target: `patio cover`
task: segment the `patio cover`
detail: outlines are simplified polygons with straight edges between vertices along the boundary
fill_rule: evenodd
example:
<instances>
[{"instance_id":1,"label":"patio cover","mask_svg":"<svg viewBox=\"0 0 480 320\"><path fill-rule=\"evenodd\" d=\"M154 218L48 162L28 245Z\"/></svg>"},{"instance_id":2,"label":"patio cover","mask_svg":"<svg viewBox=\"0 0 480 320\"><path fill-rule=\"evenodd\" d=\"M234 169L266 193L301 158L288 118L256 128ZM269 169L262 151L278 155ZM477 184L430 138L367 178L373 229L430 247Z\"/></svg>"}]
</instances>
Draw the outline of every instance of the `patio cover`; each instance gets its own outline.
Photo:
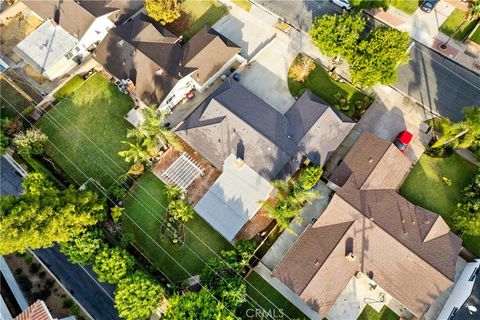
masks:
<instances>
[{"instance_id":1,"label":"patio cover","mask_svg":"<svg viewBox=\"0 0 480 320\"><path fill-rule=\"evenodd\" d=\"M270 183L249 167L241 160L231 154L226 159L223 166L223 172L220 176L201 199L195 207L195 211L215 229L228 240L232 241L236 235L247 221L252 218L261 206L260 201L267 199L274 188Z\"/></svg>"}]
</instances>

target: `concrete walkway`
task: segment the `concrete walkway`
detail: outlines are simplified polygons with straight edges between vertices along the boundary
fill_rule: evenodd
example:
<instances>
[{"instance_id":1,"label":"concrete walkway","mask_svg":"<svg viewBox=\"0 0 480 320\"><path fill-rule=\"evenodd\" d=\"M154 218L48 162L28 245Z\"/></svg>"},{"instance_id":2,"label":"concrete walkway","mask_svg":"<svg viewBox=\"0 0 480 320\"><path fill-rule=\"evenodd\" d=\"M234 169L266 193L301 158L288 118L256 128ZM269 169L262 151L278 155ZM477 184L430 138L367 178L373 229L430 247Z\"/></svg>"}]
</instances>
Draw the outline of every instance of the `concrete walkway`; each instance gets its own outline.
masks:
<instances>
[{"instance_id":1,"label":"concrete walkway","mask_svg":"<svg viewBox=\"0 0 480 320\"><path fill-rule=\"evenodd\" d=\"M329 197L332 192L324 183L320 181L316 188L323 197L306 205L302 212L302 221L300 225L295 221L292 221L290 225L296 231L296 236L288 231L284 231L261 260L264 265L272 271L275 267L290 249L298 238L309 225L312 224L312 220L318 218L328 205L329 201Z\"/></svg>"},{"instance_id":2,"label":"concrete walkway","mask_svg":"<svg viewBox=\"0 0 480 320\"><path fill-rule=\"evenodd\" d=\"M458 148L459 149L456 149L457 154L458 154L463 158L479 167L480 167L480 163L475 156L470 150L466 149L462 149Z\"/></svg>"}]
</instances>

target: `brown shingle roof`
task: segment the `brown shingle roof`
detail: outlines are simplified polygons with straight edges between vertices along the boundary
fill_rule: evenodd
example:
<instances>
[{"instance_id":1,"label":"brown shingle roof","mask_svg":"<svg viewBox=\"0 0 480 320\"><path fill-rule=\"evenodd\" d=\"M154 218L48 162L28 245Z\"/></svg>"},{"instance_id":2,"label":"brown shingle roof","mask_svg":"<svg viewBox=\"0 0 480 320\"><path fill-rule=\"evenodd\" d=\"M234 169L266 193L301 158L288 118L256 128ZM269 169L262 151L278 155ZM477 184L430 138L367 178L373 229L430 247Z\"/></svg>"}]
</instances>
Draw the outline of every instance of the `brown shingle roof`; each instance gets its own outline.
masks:
<instances>
[{"instance_id":1,"label":"brown shingle roof","mask_svg":"<svg viewBox=\"0 0 480 320\"><path fill-rule=\"evenodd\" d=\"M143 8L143 0L79 0L79 4L96 17L102 16L106 14L113 13L109 16L112 21L119 25L124 22L129 18L136 12Z\"/></svg>"},{"instance_id":2,"label":"brown shingle roof","mask_svg":"<svg viewBox=\"0 0 480 320\"><path fill-rule=\"evenodd\" d=\"M375 170L380 170L385 176L389 176L391 171L398 168L385 166L381 162L389 163L388 158L398 158L394 153L389 153L392 144L368 133L361 136L344 160L344 167L334 174L335 182L342 186L334 196L326 209L314 225L306 229L289 252L274 270L273 274L291 288L315 310L325 316L343 290L346 284L357 271L370 275L374 281L414 314L419 317L425 313L432 302L453 283L456 260L461 247L461 239L452 233L441 217L432 212L412 204L391 189L382 189L370 188L377 183L371 176L376 175ZM403 175L393 175L393 184L380 177L379 185L395 186ZM350 251L356 257L355 261L348 261L345 256ZM334 241L335 248L322 244L326 241ZM310 261L318 261L316 269L309 266ZM338 229L339 225L349 225L348 230ZM374 159L365 163L355 163L370 158ZM333 235L323 230L337 231ZM307 267L303 267L302 261L307 261ZM403 156L399 151L391 149Z\"/></svg>"},{"instance_id":3,"label":"brown shingle roof","mask_svg":"<svg viewBox=\"0 0 480 320\"><path fill-rule=\"evenodd\" d=\"M72 0L23 0L22 2L38 15L44 19L51 19L72 35L81 38L95 19L95 16L90 13L76 2Z\"/></svg>"}]
</instances>

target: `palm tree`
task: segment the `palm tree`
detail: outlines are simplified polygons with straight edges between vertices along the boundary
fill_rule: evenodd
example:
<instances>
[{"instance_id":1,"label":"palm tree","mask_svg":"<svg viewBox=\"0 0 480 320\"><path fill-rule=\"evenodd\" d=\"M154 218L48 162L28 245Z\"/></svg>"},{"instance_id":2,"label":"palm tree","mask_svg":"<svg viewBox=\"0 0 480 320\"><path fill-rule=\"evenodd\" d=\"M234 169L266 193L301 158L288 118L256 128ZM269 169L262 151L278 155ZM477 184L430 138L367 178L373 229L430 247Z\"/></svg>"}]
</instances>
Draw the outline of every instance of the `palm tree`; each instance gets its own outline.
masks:
<instances>
[{"instance_id":1,"label":"palm tree","mask_svg":"<svg viewBox=\"0 0 480 320\"><path fill-rule=\"evenodd\" d=\"M476 20L480 18L480 0L477 0L475 1L469 5L468 10L466 13L466 17L465 18L462 22L450 36L446 42L440 45L441 49L446 49L447 45L452 38L456 36L456 35L468 21L469 22Z\"/></svg>"},{"instance_id":2,"label":"palm tree","mask_svg":"<svg viewBox=\"0 0 480 320\"><path fill-rule=\"evenodd\" d=\"M464 120L456 123L446 122L441 136L432 146L434 149L445 145L452 144L456 147L467 148L480 138L480 107L475 107L471 106L464 109L465 116Z\"/></svg>"},{"instance_id":3,"label":"palm tree","mask_svg":"<svg viewBox=\"0 0 480 320\"><path fill-rule=\"evenodd\" d=\"M176 219L181 221L185 223L192 219L194 215L194 211L192 207L186 200L178 199L177 200L171 201L168 206L168 210L171 215Z\"/></svg>"},{"instance_id":4,"label":"palm tree","mask_svg":"<svg viewBox=\"0 0 480 320\"><path fill-rule=\"evenodd\" d=\"M146 149L144 145L140 144L138 140L137 139L136 143L133 143L129 141L121 141L121 143L128 145L128 149L123 151L118 152L119 155L124 158L126 162L134 163L143 162L149 159L151 157L150 156Z\"/></svg>"},{"instance_id":5,"label":"palm tree","mask_svg":"<svg viewBox=\"0 0 480 320\"><path fill-rule=\"evenodd\" d=\"M294 218L299 225L301 222L301 215L299 215L305 203L319 198L320 194L316 191L308 190L303 189L296 181L292 180L289 181L277 180L272 182L277 191L274 203L263 201L264 208L267 212L267 214L270 218L275 219L281 231L285 229L295 235L295 232L290 225L291 220Z\"/></svg>"},{"instance_id":6,"label":"palm tree","mask_svg":"<svg viewBox=\"0 0 480 320\"><path fill-rule=\"evenodd\" d=\"M145 138L149 138L158 142L163 145L170 145L174 148L180 151L182 147L175 135L172 131L162 125L168 113L162 112L158 112L150 108L143 109L145 120L138 130L143 133Z\"/></svg>"}]
</instances>

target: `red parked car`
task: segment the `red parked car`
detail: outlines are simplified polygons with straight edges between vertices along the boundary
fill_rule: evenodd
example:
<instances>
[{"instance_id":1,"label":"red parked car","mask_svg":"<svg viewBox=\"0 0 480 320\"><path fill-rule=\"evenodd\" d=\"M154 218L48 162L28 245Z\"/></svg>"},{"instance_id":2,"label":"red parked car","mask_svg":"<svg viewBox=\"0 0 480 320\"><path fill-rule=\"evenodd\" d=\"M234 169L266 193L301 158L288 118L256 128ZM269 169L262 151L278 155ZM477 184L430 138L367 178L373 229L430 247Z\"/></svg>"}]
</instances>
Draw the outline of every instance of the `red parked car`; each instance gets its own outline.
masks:
<instances>
[{"instance_id":1,"label":"red parked car","mask_svg":"<svg viewBox=\"0 0 480 320\"><path fill-rule=\"evenodd\" d=\"M409 131L405 130L405 131L400 132L394 142L394 144L403 154L407 148L412 139L413 135Z\"/></svg>"}]
</instances>

